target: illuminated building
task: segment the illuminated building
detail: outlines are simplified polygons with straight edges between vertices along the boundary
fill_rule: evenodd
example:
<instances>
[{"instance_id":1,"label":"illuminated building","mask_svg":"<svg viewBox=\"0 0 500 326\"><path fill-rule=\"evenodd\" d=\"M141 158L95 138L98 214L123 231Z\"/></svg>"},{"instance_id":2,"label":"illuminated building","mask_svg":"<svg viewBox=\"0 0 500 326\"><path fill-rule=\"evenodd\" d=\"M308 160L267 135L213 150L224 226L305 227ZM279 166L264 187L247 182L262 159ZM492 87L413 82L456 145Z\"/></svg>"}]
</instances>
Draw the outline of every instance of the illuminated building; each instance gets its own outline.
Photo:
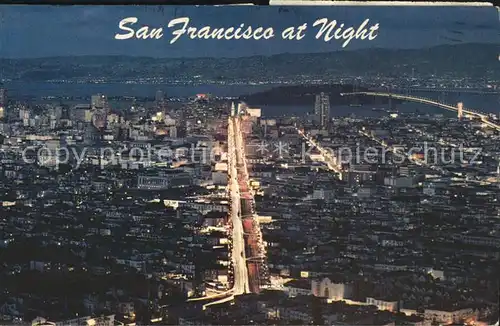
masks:
<instances>
[{"instance_id":1,"label":"illuminated building","mask_svg":"<svg viewBox=\"0 0 500 326\"><path fill-rule=\"evenodd\" d=\"M312 294L318 297L322 297L334 301L343 300L350 297L352 294L352 285L348 283L338 282L333 281L326 277L322 279L312 280L311 285Z\"/></svg>"},{"instance_id":2,"label":"illuminated building","mask_svg":"<svg viewBox=\"0 0 500 326\"><path fill-rule=\"evenodd\" d=\"M4 118L6 113L7 99L7 92L5 88L0 87L0 119Z\"/></svg>"},{"instance_id":3,"label":"illuminated building","mask_svg":"<svg viewBox=\"0 0 500 326\"><path fill-rule=\"evenodd\" d=\"M322 92L322 93L316 95L315 105L314 112L318 119L321 127L324 128L328 126L328 124L330 117L330 103L329 96L326 94Z\"/></svg>"},{"instance_id":4,"label":"illuminated building","mask_svg":"<svg viewBox=\"0 0 500 326\"><path fill-rule=\"evenodd\" d=\"M209 98L209 94L196 94L196 99L199 100L208 100Z\"/></svg>"},{"instance_id":5,"label":"illuminated building","mask_svg":"<svg viewBox=\"0 0 500 326\"><path fill-rule=\"evenodd\" d=\"M246 110L247 112L251 117L260 118L262 113L260 108L247 108Z\"/></svg>"}]
</instances>

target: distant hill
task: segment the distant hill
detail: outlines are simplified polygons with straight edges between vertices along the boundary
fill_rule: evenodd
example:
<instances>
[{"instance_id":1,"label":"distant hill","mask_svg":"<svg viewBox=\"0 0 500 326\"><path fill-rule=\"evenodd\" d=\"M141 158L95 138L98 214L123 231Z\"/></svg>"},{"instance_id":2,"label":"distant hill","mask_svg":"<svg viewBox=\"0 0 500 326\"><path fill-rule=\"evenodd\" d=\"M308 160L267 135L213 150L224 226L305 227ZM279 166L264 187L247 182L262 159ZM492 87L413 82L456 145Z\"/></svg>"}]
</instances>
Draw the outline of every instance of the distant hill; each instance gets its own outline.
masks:
<instances>
[{"instance_id":1,"label":"distant hill","mask_svg":"<svg viewBox=\"0 0 500 326\"><path fill-rule=\"evenodd\" d=\"M240 58L160 58L113 56L58 57L33 59L0 59L0 78L27 81L43 81L59 79L74 80L102 78L109 81L122 81L126 79L152 78L183 79L199 76L200 80L225 81L248 79L297 79L338 77L344 75L381 75L398 77L402 75L410 75L413 68L419 76L437 75L445 76L500 79L500 66L498 62L499 46L495 44L459 44L455 45L445 45L424 49L369 49L323 53L295 54L286 53L270 56L255 56Z\"/></svg>"}]
</instances>

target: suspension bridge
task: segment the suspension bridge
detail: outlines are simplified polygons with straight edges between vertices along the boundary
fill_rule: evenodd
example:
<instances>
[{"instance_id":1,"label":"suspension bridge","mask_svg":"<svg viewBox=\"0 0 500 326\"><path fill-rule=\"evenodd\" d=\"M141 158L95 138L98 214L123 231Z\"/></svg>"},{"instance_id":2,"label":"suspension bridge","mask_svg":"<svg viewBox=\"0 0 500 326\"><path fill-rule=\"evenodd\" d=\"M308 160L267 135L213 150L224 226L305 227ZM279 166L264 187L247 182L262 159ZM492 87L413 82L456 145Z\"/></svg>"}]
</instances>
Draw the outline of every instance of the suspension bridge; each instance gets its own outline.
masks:
<instances>
[{"instance_id":1,"label":"suspension bridge","mask_svg":"<svg viewBox=\"0 0 500 326\"><path fill-rule=\"evenodd\" d=\"M475 110L464 107L462 102L457 103L457 105L453 105L445 103L440 102L433 99L423 97L406 95L384 92L353 92L349 93L341 93L340 96L368 96L385 97L391 99L395 99L405 101L420 103L437 107L444 109L449 111L456 112L459 119L466 117L478 118L486 125L490 127L500 131L500 125L497 124L489 120L489 116L485 113Z\"/></svg>"}]
</instances>

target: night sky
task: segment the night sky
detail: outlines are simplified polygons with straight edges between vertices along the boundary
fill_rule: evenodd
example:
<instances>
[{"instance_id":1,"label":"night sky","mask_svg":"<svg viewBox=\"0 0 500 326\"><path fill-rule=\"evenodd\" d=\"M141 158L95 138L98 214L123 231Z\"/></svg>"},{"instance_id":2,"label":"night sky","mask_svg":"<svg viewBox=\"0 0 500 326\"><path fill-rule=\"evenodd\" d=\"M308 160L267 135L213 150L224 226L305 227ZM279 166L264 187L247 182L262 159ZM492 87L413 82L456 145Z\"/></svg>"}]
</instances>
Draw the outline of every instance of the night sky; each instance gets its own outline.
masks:
<instances>
[{"instance_id":1,"label":"night sky","mask_svg":"<svg viewBox=\"0 0 500 326\"><path fill-rule=\"evenodd\" d=\"M227 7L155 6L15 6L1 5L0 10L0 57L20 58L77 55L125 55L159 57L236 57L260 54L265 55L287 52L319 52L340 50L342 42L334 40L327 43L314 38L317 30L312 28L312 23L319 18L335 19L349 25L357 26L368 17L371 24L380 23L378 37L372 41L352 40L346 50L373 47L396 48L419 48L445 44L454 44L474 42L500 43L498 10L493 7L365 7L358 6L342 7L325 6L315 7L264 7L242 6ZM170 45L171 31L166 26L172 18L190 16L192 26L197 27L208 25L214 27L224 27L237 26L242 23L253 26L273 27L278 35L270 40L192 40L184 36L174 44ZM132 16L139 18L139 23L133 26L165 27L164 37L159 40L115 40L114 35L119 32L118 24L121 19ZM305 39L298 41L281 40L280 33L285 27L299 25L307 22L309 26Z\"/></svg>"}]
</instances>

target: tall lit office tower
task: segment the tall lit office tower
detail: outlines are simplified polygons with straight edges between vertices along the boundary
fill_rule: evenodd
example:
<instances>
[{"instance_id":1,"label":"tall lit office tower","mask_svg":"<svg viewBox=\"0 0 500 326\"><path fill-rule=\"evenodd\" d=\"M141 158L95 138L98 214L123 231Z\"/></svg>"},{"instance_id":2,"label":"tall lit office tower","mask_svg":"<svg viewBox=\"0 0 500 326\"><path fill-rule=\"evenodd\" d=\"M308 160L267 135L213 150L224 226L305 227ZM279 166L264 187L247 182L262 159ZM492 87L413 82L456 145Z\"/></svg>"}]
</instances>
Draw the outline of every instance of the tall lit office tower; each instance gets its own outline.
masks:
<instances>
[{"instance_id":1,"label":"tall lit office tower","mask_svg":"<svg viewBox=\"0 0 500 326\"><path fill-rule=\"evenodd\" d=\"M163 91L159 90L158 90L155 95L155 102L158 104L162 103L164 100L165 96Z\"/></svg>"},{"instance_id":2,"label":"tall lit office tower","mask_svg":"<svg viewBox=\"0 0 500 326\"><path fill-rule=\"evenodd\" d=\"M155 95L155 105L160 111L165 113L166 107L165 94L163 91L159 90L158 90Z\"/></svg>"},{"instance_id":3,"label":"tall lit office tower","mask_svg":"<svg viewBox=\"0 0 500 326\"><path fill-rule=\"evenodd\" d=\"M7 100L7 92L5 88L2 87L4 86L0 84L0 119L4 118L6 114Z\"/></svg>"},{"instance_id":4,"label":"tall lit office tower","mask_svg":"<svg viewBox=\"0 0 500 326\"><path fill-rule=\"evenodd\" d=\"M321 127L324 128L328 126L329 119L330 115L330 103L329 96L322 92L321 93L316 95L315 105L314 112L318 119Z\"/></svg>"}]
</instances>

